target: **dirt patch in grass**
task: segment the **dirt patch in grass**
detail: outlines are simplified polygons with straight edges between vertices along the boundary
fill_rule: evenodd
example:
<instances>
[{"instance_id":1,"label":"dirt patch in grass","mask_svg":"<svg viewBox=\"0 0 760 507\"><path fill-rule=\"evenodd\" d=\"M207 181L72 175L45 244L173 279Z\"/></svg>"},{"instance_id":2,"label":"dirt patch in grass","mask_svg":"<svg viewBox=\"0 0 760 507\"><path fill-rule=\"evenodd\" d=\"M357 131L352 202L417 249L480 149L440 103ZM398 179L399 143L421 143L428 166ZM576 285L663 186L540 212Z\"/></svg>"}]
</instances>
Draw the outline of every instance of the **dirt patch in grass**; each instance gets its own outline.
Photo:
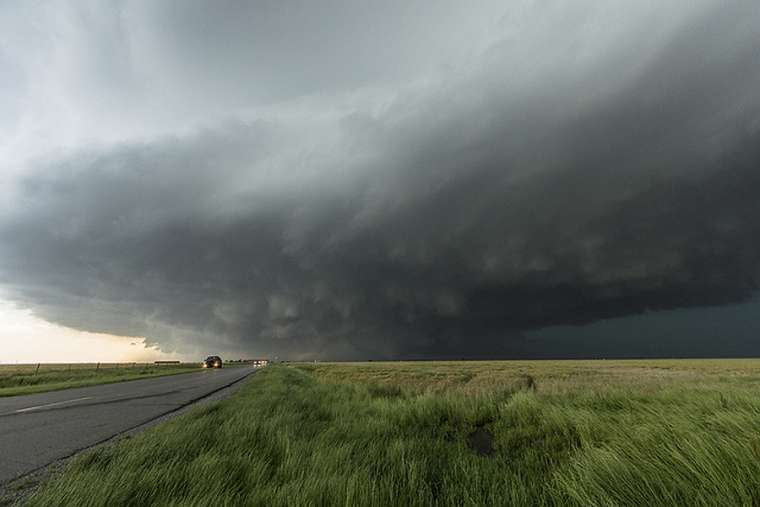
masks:
<instances>
[{"instance_id":1,"label":"dirt patch in grass","mask_svg":"<svg viewBox=\"0 0 760 507\"><path fill-rule=\"evenodd\" d=\"M494 435L487 429L483 427L479 427L468 436L468 442L471 449L479 456L491 456L494 452Z\"/></svg>"}]
</instances>

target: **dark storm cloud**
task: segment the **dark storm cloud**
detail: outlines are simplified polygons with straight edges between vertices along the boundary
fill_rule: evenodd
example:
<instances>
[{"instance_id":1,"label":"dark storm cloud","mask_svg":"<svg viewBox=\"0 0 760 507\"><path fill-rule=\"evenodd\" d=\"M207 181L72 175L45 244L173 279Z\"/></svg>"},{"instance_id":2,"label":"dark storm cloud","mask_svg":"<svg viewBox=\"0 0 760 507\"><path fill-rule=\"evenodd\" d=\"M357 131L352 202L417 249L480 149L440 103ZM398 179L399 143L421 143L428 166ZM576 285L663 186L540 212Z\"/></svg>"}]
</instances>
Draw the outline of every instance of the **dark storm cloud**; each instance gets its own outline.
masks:
<instances>
[{"instance_id":1,"label":"dark storm cloud","mask_svg":"<svg viewBox=\"0 0 760 507\"><path fill-rule=\"evenodd\" d=\"M354 112L320 128L299 126L288 120L232 122L187 135L86 151L42 162L21 181L13 212L0 219L0 281L12 298L46 319L79 329L147 337L167 350L197 343L292 357L381 357L509 354L524 347L523 332L550 325L577 324L651 311L748 301L760 281L760 48L760 11L753 1L733 1L700 11L652 47L631 37L589 59L573 50L574 35L556 35L552 46L517 58L513 41L495 45L471 67L436 84L403 92L382 113Z\"/></svg>"}]
</instances>

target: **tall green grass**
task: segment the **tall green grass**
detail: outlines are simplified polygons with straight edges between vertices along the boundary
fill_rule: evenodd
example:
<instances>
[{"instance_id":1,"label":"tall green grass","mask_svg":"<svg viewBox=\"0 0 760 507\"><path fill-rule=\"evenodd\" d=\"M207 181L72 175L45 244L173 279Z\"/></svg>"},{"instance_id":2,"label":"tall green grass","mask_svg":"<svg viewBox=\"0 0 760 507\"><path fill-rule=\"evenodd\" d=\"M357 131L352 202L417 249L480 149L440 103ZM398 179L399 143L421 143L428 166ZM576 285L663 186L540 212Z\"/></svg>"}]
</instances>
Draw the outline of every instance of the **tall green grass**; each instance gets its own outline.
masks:
<instances>
[{"instance_id":1,"label":"tall green grass","mask_svg":"<svg viewBox=\"0 0 760 507\"><path fill-rule=\"evenodd\" d=\"M690 375L660 375L658 365L631 370L631 364L617 365L599 364L599 381L585 364L536 364L530 374L516 371L494 376L488 364L450 363L439 366L455 377L468 370L469 381L443 382L445 376L424 374L416 384L407 381L415 365L386 367L404 372L394 376L383 371L381 381L365 368L381 371L385 366L331 365L268 368L258 372L234 398L199 409L130 440L84 454L31 500L31 505L198 505L567 505L590 506L637 505L760 505L760 401L754 368L694 369L691 365L671 366L675 371L702 371L699 382ZM418 363L419 372L437 369L435 365ZM466 389L469 382L480 383L476 390ZM480 382L480 374L491 380ZM553 383L564 382L564 390Z\"/></svg>"}]
</instances>

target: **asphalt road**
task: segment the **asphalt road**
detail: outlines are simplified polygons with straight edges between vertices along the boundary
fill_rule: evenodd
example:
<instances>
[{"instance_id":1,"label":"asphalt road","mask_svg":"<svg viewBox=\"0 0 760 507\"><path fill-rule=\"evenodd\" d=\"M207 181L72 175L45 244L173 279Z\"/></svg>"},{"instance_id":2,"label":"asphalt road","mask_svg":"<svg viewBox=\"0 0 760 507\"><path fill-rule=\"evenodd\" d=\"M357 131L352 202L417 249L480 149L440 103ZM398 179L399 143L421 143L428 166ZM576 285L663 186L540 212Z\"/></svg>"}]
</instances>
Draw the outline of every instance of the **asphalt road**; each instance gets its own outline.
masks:
<instances>
[{"instance_id":1,"label":"asphalt road","mask_svg":"<svg viewBox=\"0 0 760 507\"><path fill-rule=\"evenodd\" d=\"M0 398L0 484L30 472L162 416L179 409L242 379L253 372L253 368L242 367L199 371L199 372L22 396Z\"/></svg>"}]
</instances>

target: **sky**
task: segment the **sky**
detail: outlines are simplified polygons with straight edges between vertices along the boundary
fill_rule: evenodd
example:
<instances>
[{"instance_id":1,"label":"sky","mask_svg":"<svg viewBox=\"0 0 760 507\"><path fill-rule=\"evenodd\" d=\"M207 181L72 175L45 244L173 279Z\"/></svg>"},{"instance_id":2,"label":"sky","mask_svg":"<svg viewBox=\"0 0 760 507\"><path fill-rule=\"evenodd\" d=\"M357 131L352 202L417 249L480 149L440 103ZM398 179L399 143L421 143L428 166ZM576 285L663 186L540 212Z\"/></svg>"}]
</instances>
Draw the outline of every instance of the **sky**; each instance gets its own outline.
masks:
<instances>
[{"instance_id":1,"label":"sky","mask_svg":"<svg viewBox=\"0 0 760 507\"><path fill-rule=\"evenodd\" d=\"M153 347L146 347L142 337L127 337L96 333L83 332L51 323L35 317L28 310L23 311L3 301L0 305L0 320L4 323L0 328L0 342L4 350L0 364L98 362L149 362L157 359L170 360L191 360L178 353L168 354Z\"/></svg>"},{"instance_id":2,"label":"sky","mask_svg":"<svg viewBox=\"0 0 760 507\"><path fill-rule=\"evenodd\" d=\"M760 4L754 0L583 0L439 1L323 1L84 1L0 2L0 339L5 361L186 358L213 353L293 359L723 356L759 355L760 238Z\"/></svg>"}]
</instances>

